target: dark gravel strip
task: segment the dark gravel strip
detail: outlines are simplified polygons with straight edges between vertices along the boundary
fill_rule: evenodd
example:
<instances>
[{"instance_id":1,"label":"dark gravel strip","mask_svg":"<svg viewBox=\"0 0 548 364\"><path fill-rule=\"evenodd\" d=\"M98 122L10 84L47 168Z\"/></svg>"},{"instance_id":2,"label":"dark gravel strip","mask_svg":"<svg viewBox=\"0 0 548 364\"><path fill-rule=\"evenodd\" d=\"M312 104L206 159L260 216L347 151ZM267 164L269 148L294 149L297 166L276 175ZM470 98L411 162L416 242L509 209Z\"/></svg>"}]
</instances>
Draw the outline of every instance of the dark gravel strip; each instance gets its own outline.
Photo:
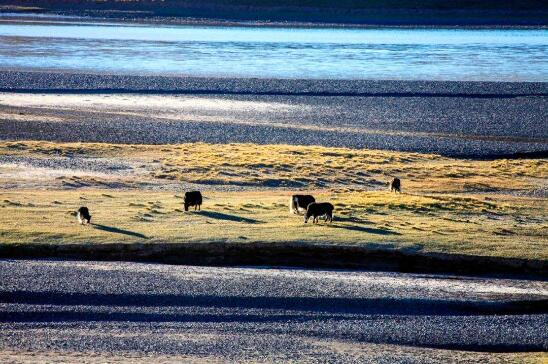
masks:
<instances>
[{"instance_id":1,"label":"dark gravel strip","mask_svg":"<svg viewBox=\"0 0 548 364\"><path fill-rule=\"evenodd\" d=\"M526 97L533 96L548 97L548 83L538 82L471 82L437 81L343 80L323 80L212 78L118 75L49 72L0 71L0 92L19 92L88 93L122 93L213 94L330 96L431 97L501 98Z\"/></svg>"},{"instance_id":2,"label":"dark gravel strip","mask_svg":"<svg viewBox=\"0 0 548 364\"><path fill-rule=\"evenodd\" d=\"M316 268L359 269L404 272L431 273L528 275L531 279L546 277L548 273L548 261L540 260L438 253L417 253L398 250L377 250L366 247L310 244L305 244L298 242L276 243L213 243L183 243L125 244L121 243L97 244L0 244L0 258L53 258L116 261L116 260L218 266L276 266Z\"/></svg>"}]
</instances>

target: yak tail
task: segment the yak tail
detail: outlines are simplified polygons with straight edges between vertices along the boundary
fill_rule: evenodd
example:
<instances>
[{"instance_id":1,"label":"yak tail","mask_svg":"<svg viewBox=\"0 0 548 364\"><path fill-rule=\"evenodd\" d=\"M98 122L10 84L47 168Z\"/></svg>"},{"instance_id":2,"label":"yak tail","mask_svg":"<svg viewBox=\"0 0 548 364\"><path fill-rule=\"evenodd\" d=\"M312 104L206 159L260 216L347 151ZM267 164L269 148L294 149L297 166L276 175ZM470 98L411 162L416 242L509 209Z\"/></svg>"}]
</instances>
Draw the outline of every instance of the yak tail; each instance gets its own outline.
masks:
<instances>
[{"instance_id":1,"label":"yak tail","mask_svg":"<svg viewBox=\"0 0 548 364\"><path fill-rule=\"evenodd\" d=\"M289 208L289 212L290 214L294 214L295 212L295 201L293 197L293 196L290 197Z\"/></svg>"}]
</instances>

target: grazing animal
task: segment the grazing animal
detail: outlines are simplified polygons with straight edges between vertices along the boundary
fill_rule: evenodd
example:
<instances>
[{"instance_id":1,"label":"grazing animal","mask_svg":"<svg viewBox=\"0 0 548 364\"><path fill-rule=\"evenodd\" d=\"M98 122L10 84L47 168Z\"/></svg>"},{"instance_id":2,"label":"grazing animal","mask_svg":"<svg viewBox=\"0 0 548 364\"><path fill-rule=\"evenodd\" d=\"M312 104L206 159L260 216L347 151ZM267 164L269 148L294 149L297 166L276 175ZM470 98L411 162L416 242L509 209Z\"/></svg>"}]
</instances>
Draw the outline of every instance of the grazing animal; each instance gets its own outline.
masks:
<instances>
[{"instance_id":1,"label":"grazing animal","mask_svg":"<svg viewBox=\"0 0 548 364\"><path fill-rule=\"evenodd\" d=\"M184 198L184 207L185 211L188 211L189 207L190 206L194 206L196 211L196 209L201 210L202 199L202 195L201 192L197 191L192 191L190 192L186 192Z\"/></svg>"},{"instance_id":2,"label":"grazing animal","mask_svg":"<svg viewBox=\"0 0 548 364\"><path fill-rule=\"evenodd\" d=\"M298 214L300 209L301 210L306 211L307 208L310 203L315 202L315 198L313 196L309 195L292 195L290 199L289 208L289 212L294 214Z\"/></svg>"},{"instance_id":3,"label":"grazing animal","mask_svg":"<svg viewBox=\"0 0 548 364\"><path fill-rule=\"evenodd\" d=\"M399 178L393 178L393 179L390 183L390 191L393 192L397 192L401 193L401 182Z\"/></svg>"},{"instance_id":4,"label":"grazing animal","mask_svg":"<svg viewBox=\"0 0 548 364\"><path fill-rule=\"evenodd\" d=\"M87 207L80 207L77 211L77 217L80 224L84 224L85 223L90 224L91 222L91 216Z\"/></svg>"},{"instance_id":5,"label":"grazing animal","mask_svg":"<svg viewBox=\"0 0 548 364\"><path fill-rule=\"evenodd\" d=\"M304 223L307 223L309 218L312 217L313 219L313 223L317 223L320 216L325 216L325 222L329 221L332 222L333 218L333 214L334 206L330 203L319 203L313 202L308 205L304 218Z\"/></svg>"}]
</instances>

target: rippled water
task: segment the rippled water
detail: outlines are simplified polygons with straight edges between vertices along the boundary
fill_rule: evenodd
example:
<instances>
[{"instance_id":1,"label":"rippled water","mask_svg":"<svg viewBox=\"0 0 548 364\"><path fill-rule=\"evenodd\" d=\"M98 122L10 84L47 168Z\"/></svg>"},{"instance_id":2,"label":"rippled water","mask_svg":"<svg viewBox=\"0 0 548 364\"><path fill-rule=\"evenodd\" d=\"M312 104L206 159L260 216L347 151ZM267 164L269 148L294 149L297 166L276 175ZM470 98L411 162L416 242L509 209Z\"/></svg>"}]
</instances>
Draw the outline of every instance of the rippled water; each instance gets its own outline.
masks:
<instances>
[{"instance_id":1,"label":"rippled water","mask_svg":"<svg viewBox=\"0 0 548 364\"><path fill-rule=\"evenodd\" d=\"M154 74L232 77L362 79L535 81L548 81L548 30L520 29L369 29L345 29L181 26L99 24L67 22L38 23L26 22L2 22L0 26L0 68L25 69L55 69L132 74Z\"/></svg>"}]
</instances>

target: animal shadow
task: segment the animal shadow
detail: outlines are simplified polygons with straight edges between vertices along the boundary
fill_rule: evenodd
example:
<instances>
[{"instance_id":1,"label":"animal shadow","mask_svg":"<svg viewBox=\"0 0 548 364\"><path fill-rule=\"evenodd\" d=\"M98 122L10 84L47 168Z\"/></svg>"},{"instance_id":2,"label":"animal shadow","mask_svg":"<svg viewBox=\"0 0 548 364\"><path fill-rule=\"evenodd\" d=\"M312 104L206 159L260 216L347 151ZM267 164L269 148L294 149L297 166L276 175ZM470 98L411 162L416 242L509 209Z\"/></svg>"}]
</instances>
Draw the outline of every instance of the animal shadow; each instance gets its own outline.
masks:
<instances>
[{"instance_id":1,"label":"animal shadow","mask_svg":"<svg viewBox=\"0 0 548 364\"><path fill-rule=\"evenodd\" d=\"M394 231L382 229L366 227L362 226L354 225L331 225L331 227L336 228L349 230L367 233L381 235L401 235L401 233Z\"/></svg>"},{"instance_id":2,"label":"animal shadow","mask_svg":"<svg viewBox=\"0 0 548 364\"><path fill-rule=\"evenodd\" d=\"M335 216L334 219L334 220L344 222L349 222L361 224L365 224L369 225L374 223L368 220L353 216L343 216L339 214L340 215Z\"/></svg>"},{"instance_id":3,"label":"animal shadow","mask_svg":"<svg viewBox=\"0 0 548 364\"><path fill-rule=\"evenodd\" d=\"M126 235L145 239L147 238L146 236L140 233L135 232L118 228L99 224L92 224L94 228L100 230L108 232Z\"/></svg>"},{"instance_id":4,"label":"animal shadow","mask_svg":"<svg viewBox=\"0 0 548 364\"><path fill-rule=\"evenodd\" d=\"M198 211L194 212L194 213L210 218L235 222L240 222L253 224L256 223L260 223L261 221L253 219L242 217L237 215L233 215L219 212L209 211L205 211L201 210L203 211Z\"/></svg>"}]
</instances>

